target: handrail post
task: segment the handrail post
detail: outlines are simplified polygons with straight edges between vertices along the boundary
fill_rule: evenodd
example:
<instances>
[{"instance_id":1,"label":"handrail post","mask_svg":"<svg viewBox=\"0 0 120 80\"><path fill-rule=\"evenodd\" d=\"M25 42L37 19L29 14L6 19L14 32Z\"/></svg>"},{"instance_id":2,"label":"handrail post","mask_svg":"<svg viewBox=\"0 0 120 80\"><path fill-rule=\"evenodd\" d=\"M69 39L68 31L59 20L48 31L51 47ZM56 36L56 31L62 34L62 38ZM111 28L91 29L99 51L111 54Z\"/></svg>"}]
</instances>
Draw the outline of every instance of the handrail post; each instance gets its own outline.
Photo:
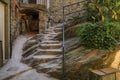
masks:
<instances>
[{"instance_id":1,"label":"handrail post","mask_svg":"<svg viewBox=\"0 0 120 80\"><path fill-rule=\"evenodd\" d=\"M64 31L65 23L64 11L65 7L63 6L62 21L63 24L62 29L62 38L63 36L62 40L63 38L62 43L62 49L63 53L62 60L62 80L65 80L65 44L64 46L65 38L65 31L64 33L65 29Z\"/></svg>"}]
</instances>

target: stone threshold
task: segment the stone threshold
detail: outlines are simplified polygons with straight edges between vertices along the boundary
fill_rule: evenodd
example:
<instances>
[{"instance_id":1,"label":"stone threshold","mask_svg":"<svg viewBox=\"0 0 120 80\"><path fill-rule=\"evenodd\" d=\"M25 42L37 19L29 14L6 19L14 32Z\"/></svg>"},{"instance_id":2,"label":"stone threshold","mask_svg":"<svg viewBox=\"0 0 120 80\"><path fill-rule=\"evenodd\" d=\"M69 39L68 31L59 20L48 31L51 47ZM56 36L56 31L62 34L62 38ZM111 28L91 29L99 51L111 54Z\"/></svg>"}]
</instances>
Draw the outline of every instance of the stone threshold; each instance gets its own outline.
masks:
<instances>
[{"instance_id":1,"label":"stone threshold","mask_svg":"<svg viewBox=\"0 0 120 80\"><path fill-rule=\"evenodd\" d=\"M33 67L32 69L31 67L27 69L19 72L11 75L1 80L8 80L15 77L24 73L33 69Z\"/></svg>"}]
</instances>

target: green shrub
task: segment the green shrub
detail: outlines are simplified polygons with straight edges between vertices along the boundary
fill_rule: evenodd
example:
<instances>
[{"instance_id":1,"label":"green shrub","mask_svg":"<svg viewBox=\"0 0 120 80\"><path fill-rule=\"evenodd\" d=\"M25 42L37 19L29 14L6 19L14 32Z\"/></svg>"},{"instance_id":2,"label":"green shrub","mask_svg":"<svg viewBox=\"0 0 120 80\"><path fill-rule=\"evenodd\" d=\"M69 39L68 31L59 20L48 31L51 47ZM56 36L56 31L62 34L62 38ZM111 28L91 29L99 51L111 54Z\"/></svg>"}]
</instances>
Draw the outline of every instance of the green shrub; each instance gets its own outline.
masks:
<instances>
[{"instance_id":1,"label":"green shrub","mask_svg":"<svg viewBox=\"0 0 120 80\"><path fill-rule=\"evenodd\" d=\"M80 39L81 44L86 47L89 48L102 49L106 49L110 50L115 46L116 46L118 41L120 38L120 27L119 23L115 22L104 22L100 23L85 23L81 24L78 30L77 29L77 34Z\"/></svg>"}]
</instances>

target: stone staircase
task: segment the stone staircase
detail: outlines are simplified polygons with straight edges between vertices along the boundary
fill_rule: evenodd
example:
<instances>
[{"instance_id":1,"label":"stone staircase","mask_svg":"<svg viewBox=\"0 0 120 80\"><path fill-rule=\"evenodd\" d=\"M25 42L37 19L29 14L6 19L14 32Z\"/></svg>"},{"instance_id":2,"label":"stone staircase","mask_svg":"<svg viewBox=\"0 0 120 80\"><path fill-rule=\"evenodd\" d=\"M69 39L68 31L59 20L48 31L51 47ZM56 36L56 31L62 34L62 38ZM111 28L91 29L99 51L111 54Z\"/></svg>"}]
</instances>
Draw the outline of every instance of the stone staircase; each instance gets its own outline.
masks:
<instances>
[{"instance_id":1,"label":"stone staircase","mask_svg":"<svg viewBox=\"0 0 120 80\"><path fill-rule=\"evenodd\" d=\"M62 61L61 55L62 53L62 45L61 41L60 41L55 38L57 35L57 34L61 33L62 29L62 26L58 25L54 27L49 27L49 28L45 30L44 34L41 35L43 36L39 45L39 48L37 50L37 55L36 53L33 57L34 62L39 62L39 65L36 65L40 67L38 68L42 67L42 69L46 69L47 67L47 69L52 68L51 66L56 67L54 66L58 66L60 62L53 63L55 62L51 62L56 60L57 61L61 60ZM58 63L57 65L56 63L57 63ZM48 67L47 65L48 63ZM60 69L60 66L59 67Z\"/></svg>"}]
</instances>

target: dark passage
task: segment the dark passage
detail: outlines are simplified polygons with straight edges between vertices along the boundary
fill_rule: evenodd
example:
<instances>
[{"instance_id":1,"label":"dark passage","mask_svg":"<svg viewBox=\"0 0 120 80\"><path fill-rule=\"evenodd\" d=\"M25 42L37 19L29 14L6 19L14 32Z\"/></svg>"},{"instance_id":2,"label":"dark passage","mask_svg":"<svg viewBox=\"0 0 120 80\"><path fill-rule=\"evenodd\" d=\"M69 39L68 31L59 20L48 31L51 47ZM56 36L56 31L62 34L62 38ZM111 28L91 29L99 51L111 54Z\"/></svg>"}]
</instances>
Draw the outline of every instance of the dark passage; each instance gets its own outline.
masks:
<instances>
[{"instance_id":1,"label":"dark passage","mask_svg":"<svg viewBox=\"0 0 120 80\"><path fill-rule=\"evenodd\" d=\"M39 12L35 10L31 9L25 9L21 11L23 14L23 16L21 17L22 23L21 24L22 28L21 26L22 30L21 28L22 31L24 27L24 31L27 33L33 32L38 33L39 31Z\"/></svg>"}]
</instances>

